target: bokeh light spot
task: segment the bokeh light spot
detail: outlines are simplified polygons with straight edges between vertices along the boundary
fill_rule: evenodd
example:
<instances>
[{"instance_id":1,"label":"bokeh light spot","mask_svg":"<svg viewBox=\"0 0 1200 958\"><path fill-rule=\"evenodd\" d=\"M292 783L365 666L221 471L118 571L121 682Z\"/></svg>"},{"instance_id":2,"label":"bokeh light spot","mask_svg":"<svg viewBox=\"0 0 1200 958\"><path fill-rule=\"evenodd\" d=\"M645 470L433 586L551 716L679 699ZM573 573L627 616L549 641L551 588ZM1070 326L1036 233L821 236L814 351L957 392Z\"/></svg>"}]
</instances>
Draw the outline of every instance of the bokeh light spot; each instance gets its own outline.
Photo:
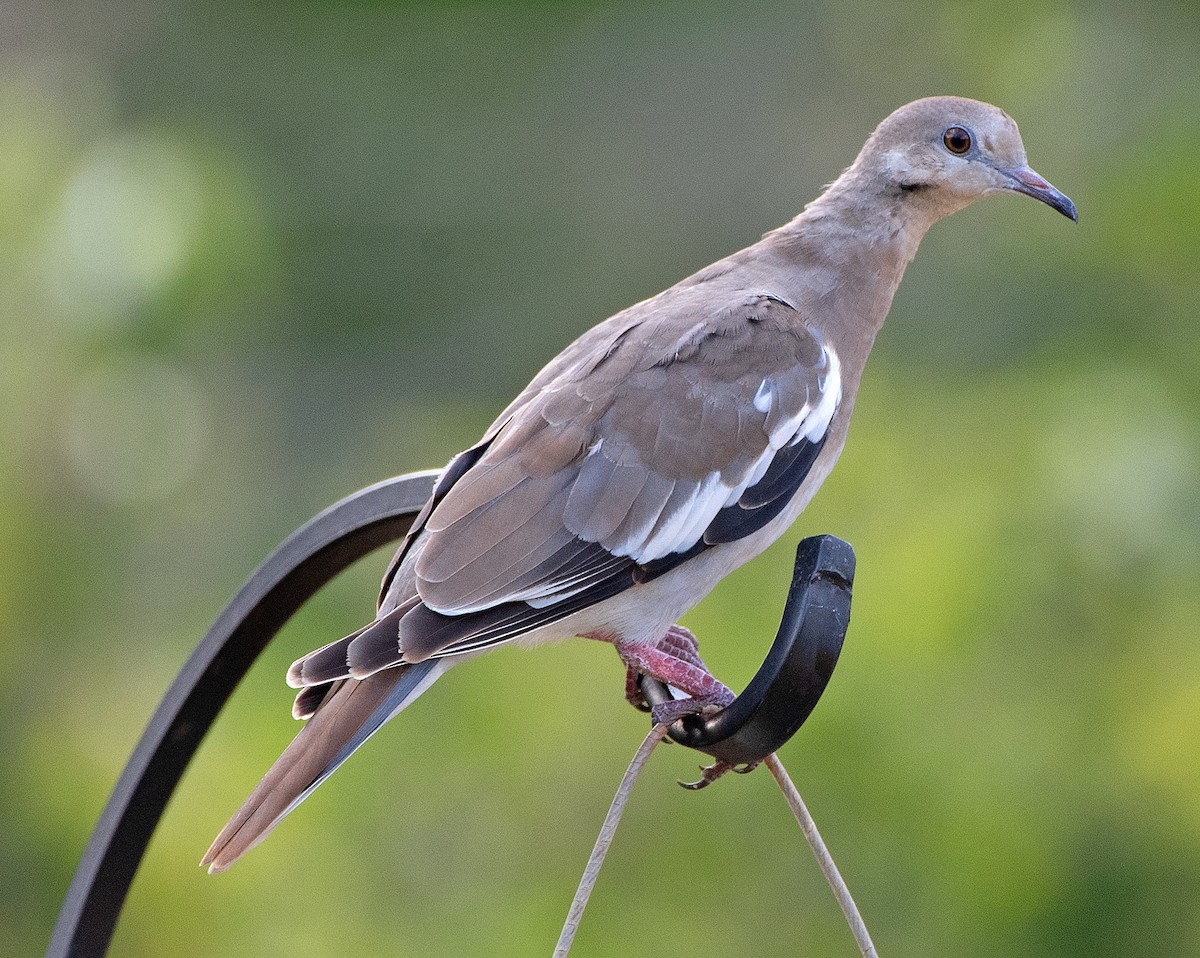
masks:
<instances>
[{"instance_id":1,"label":"bokeh light spot","mask_svg":"<svg viewBox=\"0 0 1200 958\"><path fill-rule=\"evenodd\" d=\"M62 192L59 207L52 221L43 256L44 283L66 314L81 322L119 322L130 317L133 310L165 289L179 275L200 233L203 216L201 183L185 151L159 136L146 134L109 138L88 150Z\"/></svg>"},{"instance_id":2,"label":"bokeh light spot","mask_svg":"<svg viewBox=\"0 0 1200 958\"><path fill-rule=\"evenodd\" d=\"M161 498L177 490L193 473L203 457L209 434L208 404L199 386L182 372L150 357L127 357L93 369L83 377L71 396L63 425L62 439L65 455L74 479L93 496L109 503L128 504Z\"/></svg>"}]
</instances>

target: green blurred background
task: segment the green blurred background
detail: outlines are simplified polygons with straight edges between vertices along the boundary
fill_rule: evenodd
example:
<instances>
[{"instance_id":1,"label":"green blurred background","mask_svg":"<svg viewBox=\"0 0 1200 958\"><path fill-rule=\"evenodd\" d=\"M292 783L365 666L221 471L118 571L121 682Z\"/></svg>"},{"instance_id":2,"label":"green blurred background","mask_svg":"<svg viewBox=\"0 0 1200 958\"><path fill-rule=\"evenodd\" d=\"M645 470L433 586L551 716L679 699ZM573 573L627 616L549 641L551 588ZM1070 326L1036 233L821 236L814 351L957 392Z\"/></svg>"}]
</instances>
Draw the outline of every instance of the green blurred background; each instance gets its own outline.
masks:
<instances>
[{"instance_id":1,"label":"green blurred background","mask_svg":"<svg viewBox=\"0 0 1200 958\"><path fill-rule=\"evenodd\" d=\"M468 444L544 361L586 327L783 223L849 162L874 123L909 98L951 92L996 101L1020 121L1033 166L1080 204L1079 227L1030 200L992 200L934 229L909 273L871 363L843 463L793 532L688 616L711 666L737 688L750 678L773 634L799 537L825 531L850 539L860 556L853 625L833 683L809 723L783 751L886 956L1200 956L1200 377L1200 177L1200 16L1192 2L772 3L434 5L127 2L76 6L5 0L0 66L0 939L7 954L38 954L94 821L160 695L228 597L283 536L324 505L387 475L439 465ZM549 955L606 804L647 722L622 702L622 671L611 649L581 641L531 652L506 649L452 673L229 874L210 878L195 866L210 839L294 732L282 673L293 658L365 621L386 556L373 556L322 593L263 656L206 741L149 847L112 949L121 956ZM639 786L572 955L848 955L855 946L783 802L764 772L688 795L672 783L694 773L696 756L662 749Z\"/></svg>"}]
</instances>

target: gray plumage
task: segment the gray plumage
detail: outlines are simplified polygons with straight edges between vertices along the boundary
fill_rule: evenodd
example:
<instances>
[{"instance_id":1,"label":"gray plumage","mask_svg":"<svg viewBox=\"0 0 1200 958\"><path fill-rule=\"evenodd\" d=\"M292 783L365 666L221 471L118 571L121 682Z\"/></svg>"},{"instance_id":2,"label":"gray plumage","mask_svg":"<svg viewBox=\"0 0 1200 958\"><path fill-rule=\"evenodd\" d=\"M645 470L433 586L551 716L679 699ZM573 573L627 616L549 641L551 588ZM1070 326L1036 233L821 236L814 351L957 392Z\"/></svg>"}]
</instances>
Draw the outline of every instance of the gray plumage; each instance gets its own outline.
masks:
<instances>
[{"instance_id":1,"label":"gray plumage","mask_svg":"<svg viewBox=\"0 0 1200 958\"><path fill-rule=\"evenodd\" d=\"M542 642L580 635L611 640L621 653L655 647L670 626L729 572L760 552L791 524L832 468L842 448L863 367L901 278L923 235L935 221L992 192L1025 192L1075 219L1072 203L1028 168L1016 124L995 106L940 96L904 106L879 125L852 166L796 218L752 245L592 328L548 364L488 429L480 443L451 462L386 574L376 622L297 661L288 682L300 689L293 714L309 721L209 849L203 863L222 871L262 838L365 740L455 663L505 641Z\"/></svg>"}]
</instances>

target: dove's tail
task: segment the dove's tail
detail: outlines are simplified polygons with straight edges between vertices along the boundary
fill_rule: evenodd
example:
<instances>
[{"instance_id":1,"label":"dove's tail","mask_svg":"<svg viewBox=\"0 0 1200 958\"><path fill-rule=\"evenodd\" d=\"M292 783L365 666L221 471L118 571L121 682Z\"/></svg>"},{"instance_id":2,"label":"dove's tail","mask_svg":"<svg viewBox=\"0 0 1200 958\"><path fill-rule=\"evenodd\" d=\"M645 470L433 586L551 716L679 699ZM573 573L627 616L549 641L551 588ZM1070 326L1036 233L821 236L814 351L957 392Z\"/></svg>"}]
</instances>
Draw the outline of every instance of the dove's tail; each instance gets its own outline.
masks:
<instances>
[{"instance_id":1,"label":"dove's tail","mask_svg":"<svg viewBox=\"0 0 1200 958\"><path fill-rule=\"evenodd\" d=\"M311 718L217 837L200 862L212 873L224 871L263 839L349 757L370 736L432 685L453 663L447 659L429 659L418 663L389 668L361 680L346 679L335 682Z\"/></svg>"}]
</instances>

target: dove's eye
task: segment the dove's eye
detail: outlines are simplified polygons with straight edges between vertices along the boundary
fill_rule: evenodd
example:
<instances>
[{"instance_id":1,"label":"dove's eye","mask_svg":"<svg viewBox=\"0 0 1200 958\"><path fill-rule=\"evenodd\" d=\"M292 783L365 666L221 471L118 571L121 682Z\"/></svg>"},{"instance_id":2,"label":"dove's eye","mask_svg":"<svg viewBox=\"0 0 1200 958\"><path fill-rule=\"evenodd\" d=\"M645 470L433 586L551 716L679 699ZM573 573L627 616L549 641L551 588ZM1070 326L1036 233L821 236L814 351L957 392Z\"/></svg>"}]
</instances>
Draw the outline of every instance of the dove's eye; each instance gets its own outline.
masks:
<instances>
[{"instance_id":1,"label":"dove's eye","mask_svg":"<svg viewBox=\"0 0 1200 958\"><path fill-rule=\"evenodd\" d=\"M972 143L971 135L968 130L958 126L947 128L943 135L943 142L947 150L956 155L963 155L970 150Z\"/></svg>"}]
</instances>

